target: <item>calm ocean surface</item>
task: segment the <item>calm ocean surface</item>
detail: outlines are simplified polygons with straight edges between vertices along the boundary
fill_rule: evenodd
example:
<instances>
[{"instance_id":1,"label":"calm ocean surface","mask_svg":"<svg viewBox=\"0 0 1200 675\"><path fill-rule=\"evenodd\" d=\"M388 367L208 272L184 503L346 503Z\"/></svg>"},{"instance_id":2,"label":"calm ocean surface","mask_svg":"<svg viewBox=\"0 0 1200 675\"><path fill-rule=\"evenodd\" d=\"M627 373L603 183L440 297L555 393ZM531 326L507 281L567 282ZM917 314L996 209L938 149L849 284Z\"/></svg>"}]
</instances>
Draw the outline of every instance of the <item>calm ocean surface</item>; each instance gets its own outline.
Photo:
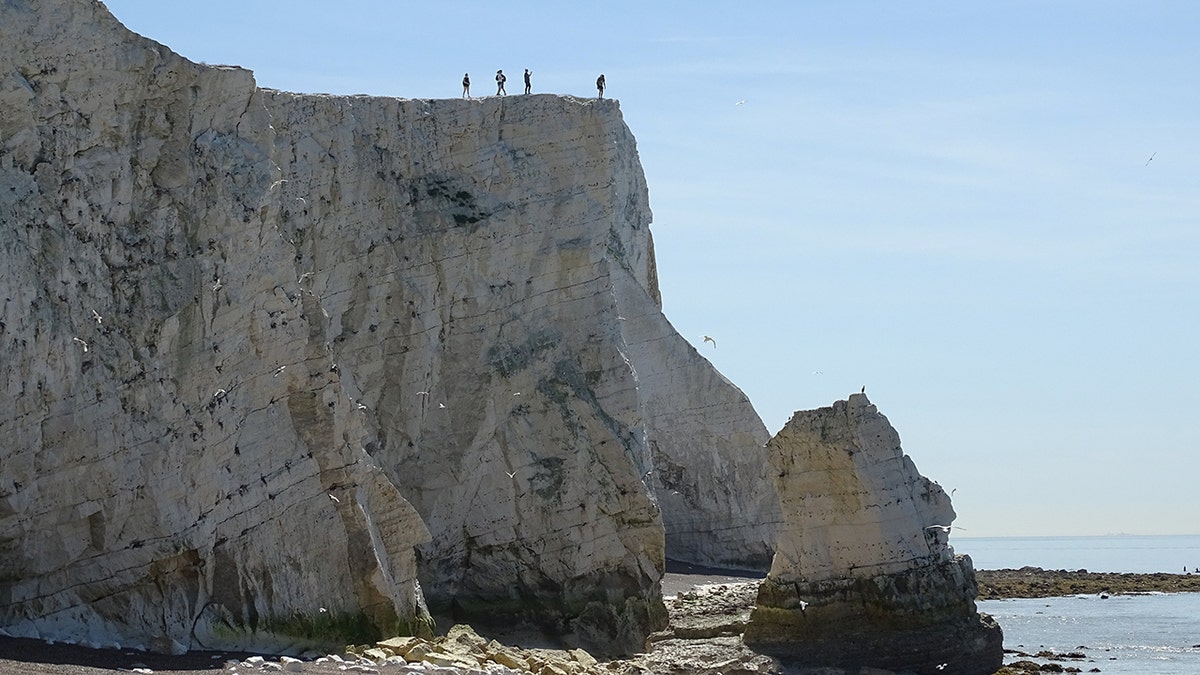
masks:
<instances>
[{"instance_id":1,"label":"calm ocean surface","mask_svg":"<svg viewBox=\"0 0 1200 675\"><path fill-rule=\"evenodd\" d=\"M1092 572L1181 573L1185 566L1189 570L1200 568L1200 535L1064 537L996 538L968 538L951 535L950 542L956 553L971 555L975 569L1018 568L1029 565L1046 569L1087 570Z\"/></svg>"},{"instance_id":2,"label":"calm ocean surface","mask_svg":"<svg viewBox=\"0 0 1200 675\"><path fill-rule=\"evenodd\" d=\"M1111 596L1105 600L1096 595L1053 598L979 601L979 610L995 617L1004 630L1004 647L1033 654L1044 649L1060 653L1083 652L1087 660L1059 662L1064 666L1076 666L1086 673L1094 668L1111 675L1200 675L1200 593ZM1182 573L1185 566L1190 571L1200 568L1200 536L1114 536L1110 537L950 538L956 552L971 555L976 569L1018 568L1029 565L1050 569L1086 570L1098 572ZM1021 658L1008 653L1005 663Z\"/></svg>"}]
</instances>

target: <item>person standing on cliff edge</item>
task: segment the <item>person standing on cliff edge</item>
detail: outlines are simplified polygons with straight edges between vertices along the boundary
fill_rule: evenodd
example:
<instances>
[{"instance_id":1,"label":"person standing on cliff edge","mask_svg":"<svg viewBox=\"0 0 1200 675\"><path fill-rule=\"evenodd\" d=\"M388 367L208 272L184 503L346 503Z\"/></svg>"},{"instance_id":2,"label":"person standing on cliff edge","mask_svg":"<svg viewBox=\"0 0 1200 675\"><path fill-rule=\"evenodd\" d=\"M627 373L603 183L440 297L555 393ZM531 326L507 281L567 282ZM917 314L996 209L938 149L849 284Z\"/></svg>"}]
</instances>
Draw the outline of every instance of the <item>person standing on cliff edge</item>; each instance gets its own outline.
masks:
<instances>
[{"instance_id":1,"label":"person standing on cliff edge","mask_svg":"<svg viewBox=\"0 0 1200 675\"><path fill-rule=\"evenodd\" d=\"M531 71L528 69L524 69L524 82L525 88L524 93L527 95L531 93Z\"/></svg>"},{"instance_id":2,"label":"person standing on cliff edge","mask_svg":"<svg viewBox=\"0 0 1200 675\"><path fill-rule=\"evenodd\" d=\"M469 90L470 84L469 74L464 72L464 76L462 81L463 89L463 98L470 98Z\"/></svg>"},{"instance_id":3,"label":"person standing on cliff edge","mask_svg":"<svg viewBox=\"0 0 1200 675\"><path fill-rule=\"evenodd\" d=\"M498 70L495 78L498 87L497 94L499 96L506 95L505 87L506 77L502 70Z\"/></svg>"},{"instance_id":4,"label":"person standing on cliff edge","mask_svg":"<svg viewBox=\"0 0 1200 675\"><path fill-rule=\"evenodd\" d=\"M598 90L598 97L603 99L603 95L606 84L605 77L602 73L596 81L596 85Z\"/></svg>"}]
</instances>

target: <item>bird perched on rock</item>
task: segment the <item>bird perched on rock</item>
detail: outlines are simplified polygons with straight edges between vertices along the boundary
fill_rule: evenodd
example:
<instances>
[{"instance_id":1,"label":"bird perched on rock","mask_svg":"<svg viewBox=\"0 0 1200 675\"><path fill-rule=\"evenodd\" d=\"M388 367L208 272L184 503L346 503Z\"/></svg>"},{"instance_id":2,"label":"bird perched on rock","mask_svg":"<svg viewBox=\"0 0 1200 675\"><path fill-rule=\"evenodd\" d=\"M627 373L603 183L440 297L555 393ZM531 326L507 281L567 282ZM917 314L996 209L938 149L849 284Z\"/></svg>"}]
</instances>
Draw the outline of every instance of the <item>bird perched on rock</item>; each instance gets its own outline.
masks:
<instances>
[{"instance_id":1,"label":"bird perched on rock","mask_svg":"<svg viewBox=\"0 0 1200 675\"><path fill-rule=\"evenodd\" d=\"M713 345L715 349L717 345L715 339L710 336L706 335L703 338L703 342L711 342Z\"/></svg>"}]
</instances>

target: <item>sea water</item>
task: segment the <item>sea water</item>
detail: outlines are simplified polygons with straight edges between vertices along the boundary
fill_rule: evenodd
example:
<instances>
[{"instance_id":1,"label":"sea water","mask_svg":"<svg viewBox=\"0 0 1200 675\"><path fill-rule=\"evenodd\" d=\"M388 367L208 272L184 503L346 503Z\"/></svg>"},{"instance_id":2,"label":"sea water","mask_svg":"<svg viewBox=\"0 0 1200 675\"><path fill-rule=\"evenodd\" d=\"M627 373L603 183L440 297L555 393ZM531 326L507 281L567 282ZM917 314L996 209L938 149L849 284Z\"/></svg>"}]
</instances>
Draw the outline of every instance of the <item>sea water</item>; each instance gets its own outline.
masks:
<instances>
[{"instance_id":1,"label":"sea water","mask_svg":"<svg viewBox=\"0 0 1200 675\"><path fill-rule=\"evenodd\" d=\"M979 610L996 618L1004 631L1004 648L1034 654L1044 650L1058 653L1083 652L1086 660L1057 662L1087 672L1095 668L1110 675L1200 675L1200 593L1156 594L1143 595L1082 595L1069 597L978 601ZM1025 566L1098 572L1171 573L1200 573L1200 536L1113 536L1099 537L950 538L956 552L971 555L975 569L1019 568ZM1006 654L1005 663L1023 659L1015 654Z\"/></svg>"},{"instance_id":2,"label":"sea water","mask_svg":"<svg viewBox=\"0 0 1200 675\"><path fill-rule=\"evenodd\" d=\"M1151 536L1147 535L1122 535L1115 536L1073 537L971 538L952 536L949 541L957 553L970 555L976 569L998 569L1034 566L1052 570L1071 570L1086 569L1091 572L1178 573L1200 570L1200 535Z\"/></svg>"},{"instance_id":3,"label":"sea water","mask_svg":"<svg viewBox=\"0 0 1200 675\"><path fill-rule=\"evenodd\" d=\"M1200 593L1171 594L1091 596L978 601L979 610L993 616L1003 628L1005 649L1034 654L1044 650L1062 654L1079 651L1087 656L1085 660L1058 661L1062 666L1075 666L1085 673L1097 667L1099 672L1114 675L1200 675ZM1005 654L1005 664L1024 658L1013 654ZM1045 664L1047 659L1031 659Z\"/></svg>"}]
</instances>

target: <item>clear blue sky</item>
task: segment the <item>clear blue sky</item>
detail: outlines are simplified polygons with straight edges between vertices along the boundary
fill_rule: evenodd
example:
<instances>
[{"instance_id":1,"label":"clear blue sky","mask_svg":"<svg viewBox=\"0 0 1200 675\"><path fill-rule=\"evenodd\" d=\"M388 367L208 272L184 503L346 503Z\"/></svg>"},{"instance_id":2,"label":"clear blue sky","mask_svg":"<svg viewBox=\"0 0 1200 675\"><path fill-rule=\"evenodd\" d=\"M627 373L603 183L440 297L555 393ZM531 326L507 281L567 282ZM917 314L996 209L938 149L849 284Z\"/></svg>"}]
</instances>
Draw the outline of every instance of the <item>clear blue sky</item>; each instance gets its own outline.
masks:
<instances>
[{"instance_id":1,"label":"clear blue sky","mask_svg":"<svg viewBox=\"0 0 1200 675\"><path fill-rule=\"evenodd\" d=\"M773 433L797 410L824 406L866 386L869 397L892 422L921 472L952 490L962 536L1200 533L1200 143L1200 3L1190 1L796 2L419 3L310 0L111 0L106 4L126 25L193 60L251 68L261 86L296 91L426 98L459 96L462 72L472 73L475 95L492 93L491 76L503 67L517 93L523 68L534 70L534 91L591 95L602 71L636 138L648 180L665 313L677 329L748 395Z\"/></svg>"}]
</instances>

